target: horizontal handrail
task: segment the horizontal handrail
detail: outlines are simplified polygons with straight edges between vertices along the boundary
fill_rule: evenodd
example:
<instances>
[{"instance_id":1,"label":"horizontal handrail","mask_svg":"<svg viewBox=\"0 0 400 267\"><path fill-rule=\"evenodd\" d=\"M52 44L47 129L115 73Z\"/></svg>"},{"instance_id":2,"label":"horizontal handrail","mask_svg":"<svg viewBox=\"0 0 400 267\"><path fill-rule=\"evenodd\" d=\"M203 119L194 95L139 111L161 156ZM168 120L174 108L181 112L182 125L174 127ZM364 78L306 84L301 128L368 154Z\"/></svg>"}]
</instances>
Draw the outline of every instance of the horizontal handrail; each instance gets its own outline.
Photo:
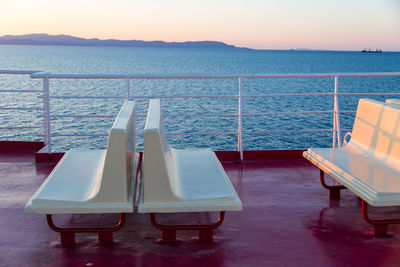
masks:
<instances>
[{"instance_id":1,"label":"horizontal handrail","mask_svg":"<svg viewBox=\"0 0 400 267\"><path fill-rule=\"evenodd\" d=\"M166 133L167 136L179 136L200 135L236 135L239 133L237 132L205 132L201 133ZM54 137L106 137L109 135L107 134L52 134L49 136ZM136 133L136 136L143 136L143 134L141 133ZM44 134L39 134L39 136L44 136Z\"/></svg>"},{"instance_id":2,"label":"horizontal handrail","mask_svg":"<svg viewBox=\"0 0 400 267\"><path fill-rule=\"evenodd\" d=\"M47 98L52 99L129 99L143 99L162 98L236 98L239 96L233 95L225 95L209 96L206 95L202 96L50 96ZM40 98L44 98L44 96L37 96Z\"/></svg>"},{"instance_id":3,"label":"horizontal handrail","mask_svg":"<svg viewBox=\"0 0 400 267\"><path fill-rule=\"evenodd\" d=\"M328 110L326 111L310 111L288 112L283 112L261 113L242 113L241 116L260 116L277 115L281 115L304 114L313 114L328 113L332 113L334 110ZM240 114L176 114L174 115L163 115L163 117L225 117L236 117ZM116 118L117 115L50 115L49 118L82 118ZM357 113L354 109L353 111L339 111L339 113ZM146 118L147 115L142 114L140 115L136 115L137 118ZM37 117L43 117L46 115L42 114Z\"/></svg>"},{"instance_id":4,"label":"horizontal handrail","mask_svg":"<svg viewBox=\"0 0 400 267\"><path fill-rule=\"evenodd\" d=\"M287 112L283 112L261 113L242 113L241 116L258 116L277 115L281 115L304 114L313 114L328 113L332 113L334 110L327 110L325 111L309 111ZM219 117L224 117L222 116L231 117L236 117L240 114L226 114L166 114L162 117L214 117L212 116ZM104 118L114 118L118 115L50 115L49 118ZM144 118L148 116L144 114L139 114L135 116L138 118ZM355 113L355 111L340 111L340 113ZM46 115L42 114L37 117L42 117Z\"/></svg>"},{"instance_id":5,"label":"horizontal handrail","mask_svg":"<svg viewBox=\"0 0 400 267\"><path fill-rule=\"evenodd\" d=\"M100 137L105 137L109 135L107 134L50 134L51 137L97 137L95 136ZM40 136L44 136L44 134L40 134Z\"/></svg>"},{"instance_id":6,"label":"horizontal handrail","mask_svg":"<svg viewBox=\"0 0 400 267\"><path fill-rule=\"evenodd\" d=\"M243 134L264 134L285 133L297 133L318 132L331 132L333 131L332 127L327 129L317 129L295 130L290 130L268 131L247 132L243 132ZM167 136L178 136L199 135L236 135L239 133L237 132L205 132L201 133L166 133ZM106 137L109 135L107 134L51 134L52 137ZM343 129L340 131L351 131L351 129ZM139 136L143 136L142 132L135 135ZM43 134L40 135L43 136Z\"/></svg>"},{"instance_id":7,"label":"horizontal handrail","mask_svg":"<svg viewBox=\"0 0 400 267\"><path fill-rule=\"evenodd\" d=\"M242 97L267 97L286 96L316 96L329 95L333 96L335 93L288 93L286 94L270 94L250 95L242 95ZM339 95L400 95L400 93L394 93L390 92L388 93L384 92L378 93L370 93L358 92L354 93L336 93L339 97Z\"/></svg>"},{"instance_id":8,"label":"horizontal handrail","mask_svg":"<svg viewBox=\"0 0 400 267\"><path fill-rule=\"evenodd\" d=\"M43 128L40 126L14 126L12 127L0 127L1 130L10 129L28 129Z\"/></svg>"},{"instance_id":9,"label":"horizontal handrail","mask_svg":"<svg viewBox=\"0 0 400 267\"><path fill-rule=\"evenodd\" d=\"M37 74L42 72L43 71L37 70L0 70L0 74Z\"/></svg>"},{"instance_id":10,"label":"horizontal handrail","mask_svg":"<svg viewBox=\"0 0 400 267\"><path fill-rule=\"evenodd\" d=\"M400 93L385 92L375 93L370 93L360 92L357 92L353 93L337 93L337 95L345 95L343 96L350 95L400 95Z\"/></svg>"},{"instance_id":11,"label":"horizontal handrail","mask_svg":"<svg viewBox=\"0 0 400 267\"><path fill-rule=\"evenodd\" d=\"M239 98L239 95L213 95L215 96L207 95L184 95L186 96L180 95L174 95L170 96L49 96L48 99L129 99L148 99L159 98L163 99L182 98ZM247 95L241 95L242 98L261 97L294 96L318 96L329 95L331 96L336 94L334 93L289 93L285 94L269 94ZM337 93L338 96L343 95L394 95L392 96L400 95L400 93L387 92L375 93L356 92L354 93ZM44 98L44 96L38 96L38 98Z\"/></svg>"},{"instance_id":12,"label":"horizontal handrail","mask_svg":"<svg viewBox=\"0 0 400 267\"><path fill-rule=\"evenodd\" d=\"M301 114L312 114L327 113L331 113L334 111L332 110L328 110L326 111L307 111L289 112L280 112L262 113L244 113L240 115L245 116L260 116L277 115L284 115Z\"/></svg>"},{"instance_id":13,"label":"horizontal handrail","mask_svg":"<svg viewBox=\"0 0 400 267\"><path fill-rule=\"evenodd\" d=\"M170 115L166 114L168 115L163 115L163 117L222 117L226 116L227 117L231 117L238 116L238 114L174 114ZM81 118L108 118L116 118L117 115L51 115L48 117L53 118L64 118L62 117L68 118L72 117ZM135 118L144 118L148 116L144 114L139 114L135 116L137 117ZM42 114L37 116L39 117L43 117L46 115Z\"/></svg>"},{"instance_id":14,"label":"horizontal handrail","mask_svg":"<svg viewBox=\"0 0 400 267\"><path fill-rule=\"evenodd\" d=\"M45 78L55 79L53 78L62 79L208 79L213 78L218 79L247 78L306 78L351 77L377 77L400 76L400 72L379 72L357 73L317 73L319 74L312 73L290 74L270 74L248 75L244 74L222 75L193 75L189 74L185 75L175 75L171 74L165 75L139 74L117 74L113 75L109 74L56 74L44 73L34 73L30 76L33 78Z\"/></svg>"},{"instance_id":15,"label":"horizontal handrail","mask_svg":"<svg viewBox=\"0 0 400 267\"><path fill-rule=\"evenodd\" d=\"M243 134L264 134L285 133L297 133L318 132L331 132L334 130L331 128L327 129L319 129L297 130L290 130L268 131L247 132L243 132ZM237 132L205 132L201 133L166 133L167 136L179 136L200 135L236 135L239 133ZM106 137L109 135L107 134L51 134L52 137ZM139 133L135 134L138 136L143 136L143 134ZM43 137L43 134L38 135ZM341 130L344 131L350 131L348 130Z\"/></svg>"},{"instance_id":16,"label":"horizontal handrail","mask_svg":"<svg viewBox=\"0 0 400 267\"><path fill-rule=\"evenodd\" d=\"M18 107L0 107L0 110L43 110L43 108L34 107L30 108Z\"/></svg>"},{"instance_id":17,"label":"horizontal handrail","mask_svg":"<svg viewBox=\"0 0 400 267\"><path fill-rule=\"evenodd\" d=\"M21 93L40 93L43 91L37 90L0 90L0 93L8 93L12 92Z\"/></svg>"},{"instance_id":18,"label":"horizontal handrail","mask_svg":"<svg viewBox=\"0 0 400 267\"><path fill-rule=\"evenodd\" d=\"M248 132L243 132L243 134L264 134L281 133L298 133L315 132L331 132L334 130L331 128L327 129L315 129L297 130L288 130L270 131L266 131Z\"/></svg>"}]
</instances>

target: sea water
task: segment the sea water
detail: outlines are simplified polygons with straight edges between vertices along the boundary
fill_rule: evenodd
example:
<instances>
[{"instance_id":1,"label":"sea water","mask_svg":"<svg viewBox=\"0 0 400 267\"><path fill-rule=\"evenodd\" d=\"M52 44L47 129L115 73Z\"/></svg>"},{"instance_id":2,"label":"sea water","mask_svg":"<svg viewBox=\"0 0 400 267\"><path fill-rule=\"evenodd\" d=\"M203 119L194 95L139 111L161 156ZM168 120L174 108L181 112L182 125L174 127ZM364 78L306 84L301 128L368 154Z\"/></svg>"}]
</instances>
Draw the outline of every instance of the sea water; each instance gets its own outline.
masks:
<instances>
[{"instance_id":1,"label":"sea water","mask_svg":"<svg viewBox=\"0 0 400 267\"><path fill-rule=\"evenodd\" d=\"M135 74L158 75L232 75L288 73L400 72L400 53L388 52L373 54L357 52L323 51L283 51L236 49L152 48L53 46L26 46L0 45L0 70L37 70L65 74ZM309 130L334 128L332 113L271 115L271 113L286 113L304 111L333 111L333 95L285 96L258 96L277 94L332 93L334 89L334 78L244 78L241 82L243 96L254 95L258 97L242 97L242 113L243 149L248 150L271 149L284 149L332 146L332 131L308 132ZM210 147L215 150L236 150L238 142L238 117L238 98L162 98L163 114L175 116L165 118L166 132L173 134L197 133L197 135L172 135L167 137L175 147ZM111 98L101 99L72 98L68 99L50 99L51 115L61 116L51 118L51 126L53 151L64 151L72 147L101 148L106 147L106 136L87 137L78 135L88 134L105 135L114 121L109 117L82 118L69 116L92 115L116 115L124 100ZM130 81L129 96L211 96L238 95L239 79L135 79ZM52 96L125 96L127 92L127 80L90 80L50 79L50 92ZM4 129L4 127L43 126L42 110L22 110L0 109L0 140L43 140L43 130L39 128L27 129ZM364 78L339 78L338 88L340 93L400 93L400 77L370 77ZM32 108L44 106L40 93L1 93L0 108ZM32 79L27 75L0 75L0 90L42 90L42 79ZM356 111L358 99L365 96L344 95L338 97L339 109L343 111ZM137 98L137 133L142 134L148 102L147 98ZM340 127L345 130L351 130L355 113L340 113ZM382 101L392 96L384 95L366 97ZM181 116L190 114L213 115L222 114L226 116ZM138 149L142 149L142 138L138 136Z\"/></svg>"}]
</instances>

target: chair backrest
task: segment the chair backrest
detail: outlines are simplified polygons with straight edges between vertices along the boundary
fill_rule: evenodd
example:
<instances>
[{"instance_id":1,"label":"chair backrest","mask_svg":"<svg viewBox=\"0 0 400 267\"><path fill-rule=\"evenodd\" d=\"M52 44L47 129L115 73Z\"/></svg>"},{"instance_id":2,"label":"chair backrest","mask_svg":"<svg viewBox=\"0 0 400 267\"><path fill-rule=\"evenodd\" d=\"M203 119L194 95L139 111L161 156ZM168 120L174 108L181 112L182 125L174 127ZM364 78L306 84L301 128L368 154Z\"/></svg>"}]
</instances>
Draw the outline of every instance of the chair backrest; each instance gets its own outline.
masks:
<instances>
[{"instance_id":1,"label":"chair backrest","mask_svg":"<svg viewBox=\"0 0 400 267\"><path fill-rule=\"evenodd\" d=\"M174 192L178 184L176 180L177 178L175 174L175 165L173 155L173 148L168 144L166 139L162 116L162 113L159 99L154 99L150 101L148 111L144 132L144 146L142 166L142 179L144 194L144 200L147 202L156 202L160 201L164 202L177 200L177 198Z\"/></svg>"},{"instance_id":2,"label":"chair backrest","mask_svg":"<svg viewBox=\"0 0 400 267\"><path fill-rule=\"evenodd\" d=\"M136 148L136 119L135 112L136 106L134 101L126 101L123 105L118 115L115 120L113 125L109 132L107 148L102 173L101 183L98 192L92 201L97 202L124 202L128 201L131 188L132 177Z\"/></svg>"},{"instance_id":3,"label":"chair backrest","mask_svg":"<svg viewBox=\"0 0 400 267\"><path fill-rule=\"evenodd\" d=\"M368 99L360 99L357 110L351 138L350 143L365 151L366 154L372 155L380 160L392 162L400 162L400 109L392 105L377 101Z\"/></svg>"}]
</instances>

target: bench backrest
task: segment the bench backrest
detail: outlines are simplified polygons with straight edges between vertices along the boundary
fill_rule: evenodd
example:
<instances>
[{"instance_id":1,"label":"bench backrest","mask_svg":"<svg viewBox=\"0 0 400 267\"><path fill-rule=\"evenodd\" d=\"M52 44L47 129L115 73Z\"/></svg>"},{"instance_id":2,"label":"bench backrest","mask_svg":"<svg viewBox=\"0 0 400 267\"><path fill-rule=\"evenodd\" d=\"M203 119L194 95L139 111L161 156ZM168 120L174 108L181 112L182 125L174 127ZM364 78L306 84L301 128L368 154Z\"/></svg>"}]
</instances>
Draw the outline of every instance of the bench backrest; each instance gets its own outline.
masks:
<instances>
[{"instance_id":1,"label":"bench backrest","mask_svg":"<svg viewBox=\"0 0 400 267\"><path fill-rule=\"evenodd\" d=\"M360 99L357 110L351 138L350 143L358 147L366 152L366 154L371 155L392 165L396 162L400 163L400 109L392 105L373 100L365 99Z\"/></svg>"},{"instance_id":2,"label":"bench backrest","mask_svg":"<svg viewBox=\"0 0 400 267\"><path fill-rule=\"evenodd\" d=\"M168 144L166 139L162 116L162 113L159 99L154 99L150 101L148 111L144 132L144 148L142 166L142 170L144 197L145 202L156 202L160 201L164 202L169 201L173 201L177 199L174 192L178 183L177 184L175 173L175 167L173 157L173 148Z\"/></svg>"},{"instance_id":3,"label":"bench backrest","mask_svg":"<svg viewBox=\"0 0 400 267\"><path fill-rule=\"evenodd\" d=\"M92 201L111 202L124 202L128 201L129 195L131 189L132 175L132 170L134 165L134 161L136 148L136 121L135 110L136 106L134 101L126 101L123 105L115 120L113 125L109 132L107 148L101 178L101 182L99 185L99 191Z\"/></svg>"}]
</instances>

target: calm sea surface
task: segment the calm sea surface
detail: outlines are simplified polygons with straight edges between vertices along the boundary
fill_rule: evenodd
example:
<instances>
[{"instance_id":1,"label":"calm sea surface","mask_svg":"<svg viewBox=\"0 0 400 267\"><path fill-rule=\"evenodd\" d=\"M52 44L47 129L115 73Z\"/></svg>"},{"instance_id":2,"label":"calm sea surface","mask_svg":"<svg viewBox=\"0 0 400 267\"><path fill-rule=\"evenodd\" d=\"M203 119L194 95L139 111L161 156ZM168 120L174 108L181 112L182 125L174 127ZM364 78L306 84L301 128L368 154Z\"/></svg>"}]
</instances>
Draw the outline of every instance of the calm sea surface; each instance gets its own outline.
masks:
<instances>
[{"instance_id":1,"label":"calm sea surface","mask_svg":"<svg viewBox=\"0 0 400 267\"><path fill-rule=\"evenodd\" d=\"M389 72L400 72L400 53L385 52L380 54L369 54L358 52L229 50L215 49L133 48L103 47L23 46L10 46L0 45L0 70L39 70L67 74L140 74L161 75L175 74L208 75L295 73ZM253 114L306 111L324 111L333 109L333 96L270 96L266 97L245 97L242 101L243 123L243 145L245 150L267 149L302 148L321 146L327 147L332 145L332 132L264 133L274 131L305 131L311 129L332 129L332 114L326 113L293 115L289 114L257 116ZM177 96L238 95L238 79L161 79L157 80L131 80L129 95L134 96ZM266 78L260 79L242 79L242 95L292 94L334 92L334 78ZM51 79L50 84L51 96L125 96L127 92L127 80L81 80ZM161 100L164 115L203 114L238 114L238 102L236 98L178 98ZM167 133L237 133L238 125L237 116L208 116L192 117L179 116L165 118ZM51 99L51 115L116 115L124 100L118 99ZM52 135L106 134L113 122L113 118L87 118L53 117L51 121ZM381 77L377 78L339 78L339 92L346 93L400 93L400 77ZM237 134L216 135L212 134L190 136L174 135L167 138L177 147L210 147L215 150L233 150L237 148ZM17 111L8 109L0 109L0 127L39 126L43 124L40 110ZM63 151L72 147L105 148L106 137L87 137L55 136L52 140L54 151ZM0 75L0 90L42 90L42 79L30 79L28 75ZM19 107L42 107L42 99L36 93L1 93L0 108ZM0 140L42 140L41 129L30 129L10 130L0 129ZM339 109L346 111L355 110L360 96L339 96ZM351 129L354 117L353 113L342 113L340 117L341 129ZM146 115L148 99L137 99L139 115ZM144 126L144 118L138 117L137 130L140 135ZM382 101L391 96L367 96ZM142 139L138 136L138 147L142 148Z\"/></svg>"}]
</instances>

